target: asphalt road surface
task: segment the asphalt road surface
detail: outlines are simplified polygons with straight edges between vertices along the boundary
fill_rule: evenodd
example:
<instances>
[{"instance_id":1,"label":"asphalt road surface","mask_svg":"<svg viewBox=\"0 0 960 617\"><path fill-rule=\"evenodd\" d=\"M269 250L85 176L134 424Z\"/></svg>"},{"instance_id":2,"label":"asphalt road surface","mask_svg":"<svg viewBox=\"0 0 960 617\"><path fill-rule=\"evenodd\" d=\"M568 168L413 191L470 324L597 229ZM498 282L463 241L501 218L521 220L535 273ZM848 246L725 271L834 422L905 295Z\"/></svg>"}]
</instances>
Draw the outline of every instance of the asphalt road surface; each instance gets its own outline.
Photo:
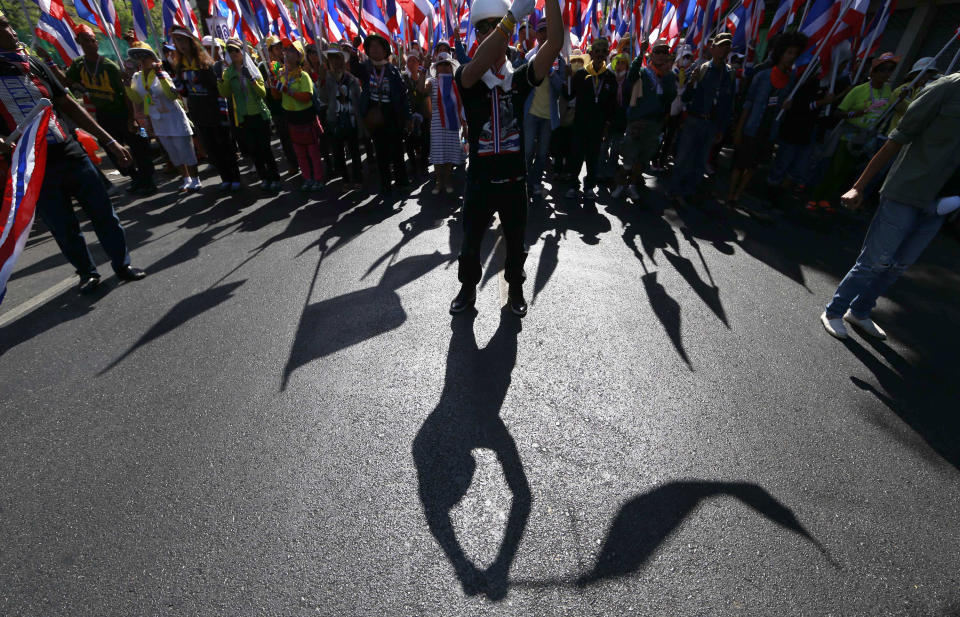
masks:
<instances>
[{"instance_id":1,"label":"asphalt road surface","mask_svg":"<svg viewBox=\"0 0 960 617\"><path fill-rule=\"evenodd\" d=\"M47 233L34 232L0 309L0 610L3 616L334 615L960 615L960 273L960 243L944 234L880 303L874 316L891 336L885 345L855 335L845 344L829 338L817 320L823 305L857 253L865 222L805 222L777 212L771 221L702 204L676 210L651 191L642 206L600 200L593 211L552 196L531 207L526 290L532 307L523 321L504 311L503 250L493 229L485 245L485 276L474 313L450 318L447 305L458 289L455 257L461 238L455 201L429 195L429 183L399 201L344 191L335 183L317 199L293 192L267 198L252 188L235 197L165 194L119 205L136 264L150 273L142 282L120 284L104 264L104 286L94 297L77 295L76 279ZM92 232L86 233L97 257L105 261Z\"/></svg>"}]
</instances>

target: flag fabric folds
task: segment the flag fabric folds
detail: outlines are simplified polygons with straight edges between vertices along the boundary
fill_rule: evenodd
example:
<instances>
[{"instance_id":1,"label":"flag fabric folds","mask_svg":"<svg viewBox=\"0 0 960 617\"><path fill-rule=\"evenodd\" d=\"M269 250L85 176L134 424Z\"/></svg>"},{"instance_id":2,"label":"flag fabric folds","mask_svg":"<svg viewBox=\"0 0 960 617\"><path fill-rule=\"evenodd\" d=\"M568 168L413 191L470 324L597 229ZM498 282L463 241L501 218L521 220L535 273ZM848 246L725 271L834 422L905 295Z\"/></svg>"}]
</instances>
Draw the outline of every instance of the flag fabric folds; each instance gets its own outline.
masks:
<instances>
[{"instance_id":1,"label":"flag fabric folds","mask_svg":"<svg viewBox=\"0 0 960 617\"><path fill-rule=\"evenodd\" d=\"M23 130L11 158L11 168L8 174L0 209L0 303L6 292L6 286L15 264L24 247L34 220L36 205L45 174L47 147L46 132L52 116L52 107L47 107L44 111L36 115Z\"/></svg>"}]
</instances>

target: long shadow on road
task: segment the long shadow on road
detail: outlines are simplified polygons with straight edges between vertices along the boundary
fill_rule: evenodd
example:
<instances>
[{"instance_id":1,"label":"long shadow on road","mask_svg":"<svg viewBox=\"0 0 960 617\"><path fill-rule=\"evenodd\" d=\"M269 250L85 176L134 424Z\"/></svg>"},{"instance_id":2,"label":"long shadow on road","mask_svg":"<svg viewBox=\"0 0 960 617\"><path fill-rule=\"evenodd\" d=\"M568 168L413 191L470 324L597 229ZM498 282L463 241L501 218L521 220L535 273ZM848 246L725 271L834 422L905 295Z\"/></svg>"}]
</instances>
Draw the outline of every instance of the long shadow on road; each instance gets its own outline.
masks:
<instances>
[{"instance_id":1,"label":"long shadow on road","mask_svg":"<svg viewBox=\"0 0 960 617\"><path fill-rule=\"evenodd\" d=\"M489 343L482 349L478 347L474 330L475 312L454 317L451 323L452 334L448 351L444 386L437 406L424 422L414 439L412 453L417 471L419 492L426 521L431 533L451 563L465 593L469 595L484 593L492 600L503 599L507 591L509 570L517 553L530 513L531 493L516 444L499 414L509 388L516 359L520 321L505 309L501 314L500 324ZM451 510L467 494L477 465L472 453L476 449L488 449L494 452L501 465L512 499L505 532L493 563L481 571L466 554L458 540L451 519Z\"/></svg>"}]
</instances>

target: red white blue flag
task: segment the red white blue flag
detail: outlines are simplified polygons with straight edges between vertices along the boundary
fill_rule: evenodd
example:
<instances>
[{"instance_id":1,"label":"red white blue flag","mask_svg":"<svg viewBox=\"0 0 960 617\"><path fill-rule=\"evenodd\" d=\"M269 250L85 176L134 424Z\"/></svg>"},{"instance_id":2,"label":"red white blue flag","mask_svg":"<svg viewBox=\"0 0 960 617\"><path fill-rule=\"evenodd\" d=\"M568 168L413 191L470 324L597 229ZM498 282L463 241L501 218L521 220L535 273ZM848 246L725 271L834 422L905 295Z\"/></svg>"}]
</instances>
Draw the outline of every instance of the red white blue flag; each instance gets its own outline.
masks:
<instances>
[{"instance_id":1,"label":"red white blue flag","mask_svg":"<svg viewBox=\"0 0 960 617\"><path fill-rule=\"evenodd\" d=\"M52 115L52 107L47 107L44 111L36 115L24 129L12 155L11 164L0 208L0 303L6 292L6 286L15 264L25 245L34 219L36 204L42 185L46 166L47 142L45 137Z\"/></svg>"},{"instance_id":2,"label":"red white blue flag","mask_svg":"<svg viewBox=\"0 0 960 617\"><path fill-rule=\"evenodd\" d=\"M442 128L453 130L459 129L461 125L462 104L459 92L454 81L452 74L440 74L436 75L438 91L438 112L440 123Z\"/></svg>"}]
</instances>

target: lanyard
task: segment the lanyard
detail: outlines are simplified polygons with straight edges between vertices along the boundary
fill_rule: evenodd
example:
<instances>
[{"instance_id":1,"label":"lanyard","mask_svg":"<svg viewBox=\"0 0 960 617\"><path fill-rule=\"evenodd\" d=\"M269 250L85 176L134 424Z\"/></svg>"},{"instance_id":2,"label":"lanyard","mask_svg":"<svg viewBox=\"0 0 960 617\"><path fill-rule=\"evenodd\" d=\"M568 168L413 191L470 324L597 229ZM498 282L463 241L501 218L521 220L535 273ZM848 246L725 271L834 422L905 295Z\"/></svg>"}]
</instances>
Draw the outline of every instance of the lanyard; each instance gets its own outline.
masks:
<instances>
[{"instance_id":1,"label":"lanyard","mask_svg":"<svg viewBox=\"0 0 960 617\"><path fill-rule=\"evenodd\" d=\"M99 71L99 68L102 57L98 55L94 70L91 74L86 59L84 59L84 68L90 79L91 84Z\"/></svg>"},{"instance_id":2,"label":"lanyard","mask_svg":"<svg viewBox=\"0 0 960 617\"><path fill-rule=\"evenodd\" d=\"M602 84L599 78L599 74L592 76L594 82L593 86L594 98L595 103L598 103L599 99L599 95L602 87Z\"/></svg>"},{"instance_id":3,"label":"lanyard","mask_svg":"<svg viewBox=\"0 0 960 617\"><path fill-rule=\"evenodd\" d=\"M386 76L386 67L380 68L379 75L375 82L375 86L376 92L378 99L381 98L381 86L383 81ZM376 67L374 70L374 77L377 73Z\"/></svg>"}]
</instances>

